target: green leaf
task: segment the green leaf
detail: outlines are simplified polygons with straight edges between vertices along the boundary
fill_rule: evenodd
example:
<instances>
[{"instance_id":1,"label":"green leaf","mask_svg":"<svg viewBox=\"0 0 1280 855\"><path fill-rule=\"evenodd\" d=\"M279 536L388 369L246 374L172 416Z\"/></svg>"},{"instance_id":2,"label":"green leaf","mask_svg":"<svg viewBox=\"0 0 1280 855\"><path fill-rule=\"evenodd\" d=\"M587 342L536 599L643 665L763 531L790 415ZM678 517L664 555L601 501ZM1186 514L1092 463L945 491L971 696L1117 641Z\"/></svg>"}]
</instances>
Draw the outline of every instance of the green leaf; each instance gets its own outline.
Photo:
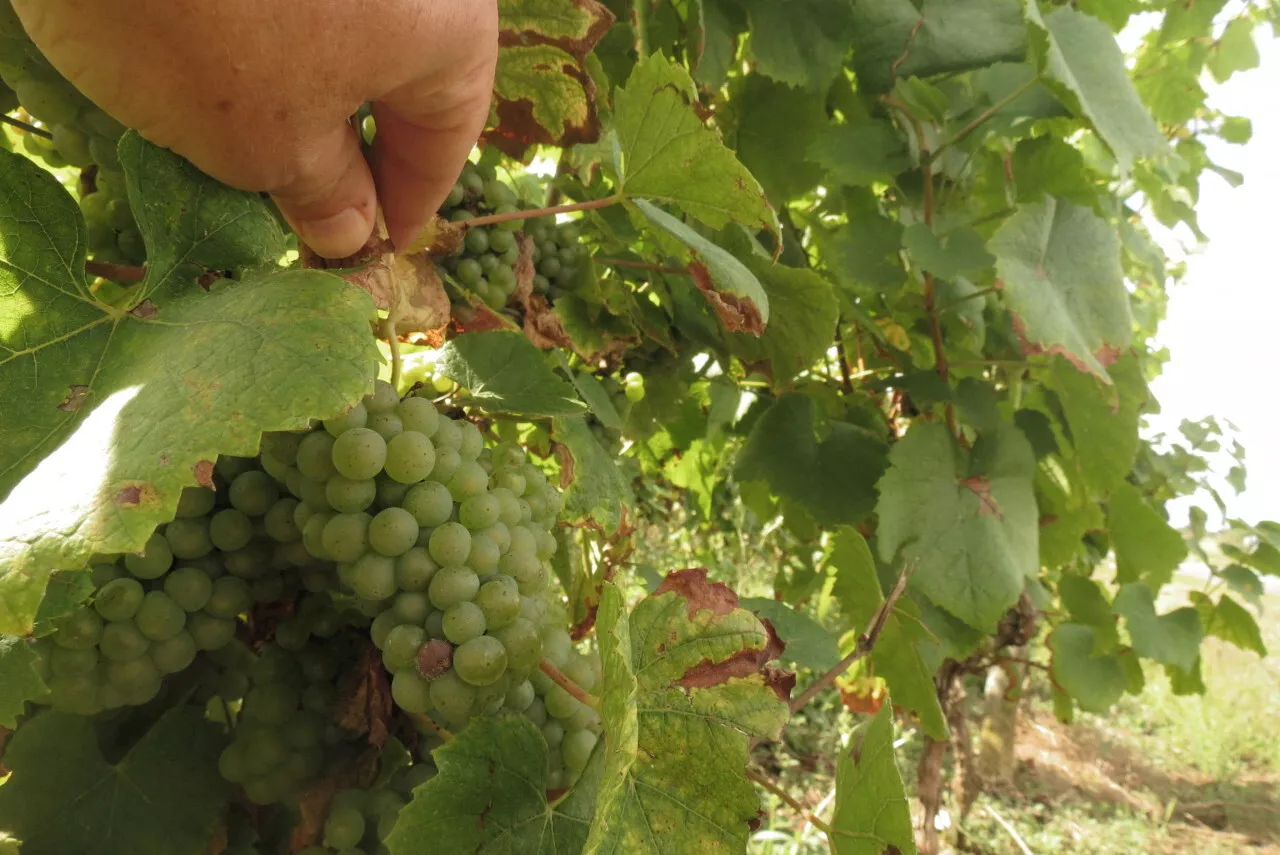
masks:
<instances>
[{"instance_id":1,"label":"green leaf","mask_svg":"<svg viewBox=\"0 0 1280 855\"><path fill-rule=\"evenodd\" d=\"M842 659L835 637L809 614L777 600L762 598L744 598L739 601L741 606L754 612L761 618L768 620L787 647L780 656L780 660L821 673L834 668Z\"/></svg>"},{"instance_id":2,"label":"green leaf","mask_svg":"<svg viewBox=\"0 0 1280 855\"><path fill-rule=\"evenodd\" d=\"M916 264L938 277L950 280L962 275L979 273L992 265L995 260L985 249L982 236L972 227L959 227L942 234L936 233L932 227L922 222L906 227L903 237L903 245Z\"/></svg>"},{"instance_id":3,"label":"green leaf","mask_svg":"<svg viewBox=\"0 0 1280 855\"><path fill-rule=\"evenodd\" d=\"M841 67L853 34L853 17L850 0L741 0L748 13L751 29L750 49L759 71L781 82L822 94Z\"/></svg>"},{"instance_id":4,"label":"green leaf","mask_svg":"<svg viewBox=\"0 0 1280 855\"><path fill-rule=\"evenodd\" d=\"M885 623L879 639L869 655L874 673L885 680L898 705L916 712L925 733L936 739L947 739L948 729L938 698L933 678L936 669L924 657L920 647L933 641L934 637L924 625L914 603L904 598L898 601ZM857 530L849 527L840 527L832 538L823 561L826 568L836 576L833 591L844 614L860 631L868 626L885 600L872 554L865 540Z\"/></svg>"},{"instance_id":5,"label":"green leaf","mask_svg":"<svg viewBox=\"0 0 1280 855\"><path fill-rule=\"evenodd\" d=\"M1119 646L1119 637L1116 618L1111 605L1099 585L1092 580L1073 575L1066 575L1060 580L1058 588L1060 598L1072 620L1092 627L1095 631L1096 654L1115 652Z\"/></svg>"},{"instance_id":6,"label":"green leaf","mask_svg":"<svg viewBox=\"0 0 1280 855\"><path fill-rule=\"evenodd\" d=\"M693 67L694 77L701 83L713 89L719 89L725 82L737 54L738 38L746 24L745 17L732 0L696 0L700 15L702 51Z\"/></svg>"},{"instance_id":7,"label":"green leaf","mask_svg":"<svg viewBox=\"0 0 1280 855\"><path fill-rule=\"evenodd\" d=\"M799 393L786 393L756 421L736 463L736 476L742 480L758 480L767 482L775 495L799 502L821 526L859 523L875 508L875 484L885 470L887 449L883 441L869 431L846 422L828 422L820 439L817 433L816 406L812 398Z\"/></svg>"},{"instance_id":8,"label":"green leaf","mask_svg":"<svg viewBox=\"0 0 1280 855\"><path fill-rule=\"evenodd\" d=\"M467 728L432 753L440 773L414 791L413 799L402 811L386 843L392 855L406 855L428 851L476 853L486 855L578 855L584 845L595 802L601 764L594 758L568 797L552 806L548 801L548 748L537 726L525 716L476 717Z\"/></svg>"},{"instance_id":9,"label":"green leaf","mask_svg":"<svg viewBox=\"0 0 1280 855\"><path fill-rule=\"evenodd\" d=\"M140 549L157 524L172 518L182 488L197 483L196 471L222 454L253 455L263 431L297 428L349 406L367 390L378 354L368 324L375 311L367 295L333 275L317 271L284 271L258 275L255 270L273 268L283 245L280 230L265 201L215 183L174 155L127 134L120 146L136 218L151 249L147 275L121 309L101 302L89 292L84 274L86 227L75 202L51 175L24 157L0 153L0 216L6 220L6 244L0 256L0 399L25 418L0 423L0 632L27 634L52 568L82 569L93 553L124 553ZM246 281L217 283L206 293L193 280L207 269L244 271Z\"/></svg>"},{"instance_id":10,"label":"green leaf","mask_svg":"<svg viewBox=\"0 0 1280 855\"><path fill-rule=\"evenodd\" d=\"M770 263L757 258L750 258L747 265L766 291L772 320L759 338L738 334L730 339L731 347L744 363L756 367L756 363L766 363L775 388L788 386L790 380L824 356L834 339L839 318L839 303L833 287L824 277L814 271Z\"/></svg>"},{"instance_id":11,"label":"green leaf","mask_svg":"<svg viewBox=\"0 0 1280 855\"><path fill-rule=\"evenodd\" d=\"M1137 488L1125 482L1115 492L1109 507L1109 527L1116 556L1117 580L1121 583L1144 581L1157 591L1170 581L1174 572L1189 553L1183 538L1146 500Z\"/></svg>"},{"instance_id":12,"label":"green leaf","mask_svg":"<svg viewBox=\"0 0 1280 855\"><path fill-rule=\"evenodd\" d=\"M1130 79L1123 55L1109 27L1100 20L1067 7L1059 7L1042 17L1036 1L1032 0L1025 7L1032 34L1032 54L1045 82L1069 108L1088 119L1115 156L1122 174L1126 174L1136 160L1164 155L1168 150L1165 138L1142 102Z\"/></svg>"},{"instance_id":13,"label":"green leaf","mask_svg":"<svg viewBox=\"0 0 1280 855\"><path fill-rule=\"evenodd\" d=\"M631 489L613 457L602 448L583 418L555 418L552 423L552 437L566 449L570 457L572 480L564 494L564 514L567 519L575 521L593 519L610 534L616 531L623 519L626 505L635 503ZM561 458L562 467L567 462Z\"/></svg>"},{"instance_id":14,"label":"green leaf","mask_svg":"<svg viewBox=\"0 0 1280 855\"><path fill-rule=\"evenodd\" d=\"M36 637L43 637L54 632L54 621L71 613L81 604L88 600L95 589L90 574L78 571L67 571L55 570L50 577L33 624L32 634Z\"/></svg>"},{"instance_id":15,"label":"green leaf","mask_svg":"<svg viewBox=\"0 0 1280 855\"><path fill-rule=\"evenodd\" d=\"M1051 672L1054 682L1086 711L1105 714L1123 695L1128 684L1126 672L1118 657L1111 654L1093 655L1098 645L1095 629L1075 623L1063 623L1054 629L1047 641L1051 654Z\"/></svg>"},{"instance_id":16,"label":"green leaf","mask_svg":"<svg viewBox=\"0 0 1280 855\"><path fill-rule=\"evenodd\" d=\"M621 432L624 426L622 419L608 393L595 375L584 372L571 373L573 384L582 400L588 405L593 415L604 427Z\"/></svg>"},{"instance_id":17,"label":"green leaf","mask_svg":"<svg viewBox=\"0 0 1280 855\"><path fill-rule=\"evenodd\" d=\"M1213 20L1226 4L1226 0L1195 0L1195 2L1174 3L1166 12L1158 36L1158 44L1164 45L1187 40L1208 37L1212 31Z\"/></svg>"},{"instance_id":18,"label":"green leaf","mask_svg":"<svg viewBox=\"0 0 1280 855\"><path fill-rule=\"evenodd\" d=\"M603 668L603 715L607 737L603 776L586 853L625 853L629 855L702 855L713 851L743 852L760 806L753 788L744 775L750 737L776 738L789 715L777 674L761 669L777 652L776 644L753 614L737 606L737 597L724 585L707 583L704 569L674 572L628 616L622 592L610 581L603 586L598 622Z\"/></svg>"},{"instance_id":19,"label":"green leaf","mask_svg":"<svg viewBox=\"0 0 1280 855\"><path fill-rule=\"evenodd\" d=\"M808 158L825 169L836 183L851 186L868 186L877 182L886 182L912 165L903 140L890 122L883 120L868 121L831 126L820 134L808 133L803 139L812 139L807 150Z\"/></svg>"},{"instance_id":20,"label":"green leaf","mask_svg":"<svg viewBox=\"0 0 1280 855\"><path fill-rule=\"evenodd\" d=\"M1104 364L1109 363L1130 343L1132 323L1120 260L1120 243L1112 227L1090 210L1053 199L1022 205L1000 228L987 245L996 258L997 277L1003 282L1004 297L1028 353L1060 353L1081 369L1109 380Z\"/></svg>"},{"instance_id":21,"label":"green leaf","mask_svg":"<svg viewBox=\"0 0 1280 855\"><path fill-rule=\"evenodd\" d=\"M894 850L902 855L913 855L916 851L910 808L896 758L893 735L893 702L887 699L878 713L869 721L862 724L851 735L848 748L840 753L836 770L836 795L831 826L834 832L831 838L835 855L881 855Z\"/></svg>"},{"instance_id":22,"label":"green leaf","mask_svg":"<svg viewBox=\"0 0 1280 855\"><path fill-rule=\"evenodd\" d=\"M48 691L37 670L38 655L23 638L0 634L0 726L11 730L17 727L17 721L24 711L25 702L45 695Z\"/></svg>"},{"instance_id":23,"label":"green leaf","mask_svg":"<svg viewBox=\"0 0 1280 855\"><path fill-rule=\"evenodd\" d=\"M901 286L907 277L900 256L903 240L903 227L898 221L886 216L879 210L875 197L865 190L854 196L847 212L848 223L833 230L814 228L813 238L820 250L821 257L837 283L843 288L856 294L863 291L881 292Z\"/></svg>"},{"instance_id":24,"label":"green leaf","mask_svg":"<svg viewBox=\"0 0 1280 855\"><path fill-rule=\"evenodd\" d=\"M828 123L824 100L821 96L801 91L758 74L745 76L732 102L736 121L735 148L741 161L759 181L769 199L779 206L813 188L822 177L822 169L805 161L806 146Z\"/></svg>"},{"instance_id":25,"label":"green leaf","mask_svg":"<svg viewBox=\"0 0 1280 855\"><path fill-rule=\"evenodd\" d=\"M471 392L472 400L485 410L536 416L563 416L583 413L586 408L576 395L573 386L557 375L547 364L543 354L522 334L512 331L491 331L464 334L449 340L440 353L437 370Z\"/></svg>"},{"instance_id":26,"label":"green leaf","mask_svg":"<svg viewBox=\"0 0 1280 855\"><path fill-rule=\"evenodd\" d=\"M614 123L621 164L619 171L619 193L675 205L714 230L736 221L750 228L782 232L776 214L769 206L760 185L692 108L697 99L693 83L682 66L671 63L659 53L638 62L625 87L615 93Z\"/></svg>"},{"instance_id":27,"label":"green leaf","mask_svg":"<svg viewBox=\"0 0 1280 855\"><path fill-rule=\"evenodd\" d=\"M1217 573L1221 579L1226 582L1230 589L1240 595L1257 608L1263 604L1261 599L1265 589L1256 572L1238 564L1232 564Z\"/></svg>"},{"instance_id":28,"label":"green leaf","mask_svg":"<svg viewBox=\"0 0 1280 855\"><path fill-rule=\"evenodd\" d=\"M62 855L91 852L95 855L206 855L227 801L227 786L218 773L217 761L224 742L218 727L205 720L201 709L183 706L167 712L117 764L104 760L92 719L49 711L32 718L9 739L3 760L13 775L0 790L0 826L22 840L22 855Z\"/></svg>"},{"instance_id":29,"label":"green leaf","mask_svg":"<svg viewBox=\"0 0 1280 855\"><path fill-rule=\"evenodd\" d=\"M731 331L745 331L760 335L771 318L767 295L755 275L733 255L701 235L680 220L645 200L633 200L631 204L654 226L687 246L692 261L690 268L695 283L725 327Z\"/></svg>"},{"instance_id":30,"label":"green leaf","mask_svg":"<svg viewBox=\"0 0 1280 855\"><path fill-rule=\"evenodd\" d=\"M1053 373L1084 486L1098 497L1111 495L1132 469L1139 445L1139 409L1148 396L1138 360L1127 357L1110 366L1111 386L1093 376L1076 370L1064 360L1056 361Z\"/></svg>"},{"instance_id":31,"label":"green leaf","mask_svg":"<svg viewBox=\"0 0 1280 855\"><path fill-rule=\"evenodd\" d=\"M1153 590L1143 583L1124 584L1117 594L1113 604L1116 613L1124 618L1134 651L1140 656L1186 671L1192 670L1199 656L1203 630L1199 615L1195 608L1185 607L1160 615L1156 614Z\"/></svg>"},{"instance_id":32,"label":"green leaf","mask_svg":"<svg viewBox=\"0 0 1280 855\"><path fill-rule=\"evenodd\" d=\"M1215 44L1206 65L1217 82L1222 83L1231 77L1234 73L1257 68L1260 63L1260 56L1253 37L1253 21L1242 16L1230 21Z\"/></svg>"},{"instance_id":33,"label":"green leaf","mask_svg":"<svg viewBox=\"0 0 1280 855\"><path fill-rule=\"evenodd\" d=\"M990 629L1018 598L1026 580L1038 572L1038 519L1032 483L1035 465L1031 448L1020 432L1009 423L979 438L971 452L959 447L943 425L917 422L889 453L891 466L880 482L878 549L881 559L905 568L915 566L911 584L934 602L976 628Z\"/></svg>"},{"instance_id":34,"label":"green leaf","mask_svg":"<svg viewBox=\"0 0 1280 855\"><path fill-rule=\"evenodd\" d=\"M530 145L540 143L563 147L599 139L600 129L595 84L587 68L586 57L609 29L614 19L608 8L593 0L499 0L501 43L494 85L494 106L498 125L485 136L512 156L521 156Z\"/></svg>"},{"instance_id":35,"label":"green leaf","mask_svg":"<svg viewBox=\"0 0 1280 855\"><path fill-rule=\"evenodd\" d=\"M1267 656L1267 649L1257 622L1249 611L1224 592L1215 604L1209 596L1198 591L1190 591L1189 595L1199 614L1206 635L1222 639L1241 649L1252 651L1263 657Z\"/></svg>"},{"instance_id":36,"label":"green leaf","mask_svg":"<svg viewBox=\"0 0 1280 855\"><path fill-rule=\"evenodd\" d=\"M1048 195L1083 206L1094 205L1097 195L1094 181L1079 150L1064 140L1052 135L1020 140L1013 153L1012 171L1016 181L1018 202L1038 202Z\"/></svg>"},{"instance_id":37,"label":"green leaf","mask_svg":"<svg viewBox=\"0 0 1280 855\"><path fill-rule=\"evenodd\" d=\"M854 4L854 64L860 85L874 92L882 92L891 88L896 78L923 77L978 68L1002 61L1021 61L1026 55L1026 28L1020 3L1015 0L925 0L917 4L909 0L882 0L875 2L860 1Z\"/></svg>"}]
</instances>

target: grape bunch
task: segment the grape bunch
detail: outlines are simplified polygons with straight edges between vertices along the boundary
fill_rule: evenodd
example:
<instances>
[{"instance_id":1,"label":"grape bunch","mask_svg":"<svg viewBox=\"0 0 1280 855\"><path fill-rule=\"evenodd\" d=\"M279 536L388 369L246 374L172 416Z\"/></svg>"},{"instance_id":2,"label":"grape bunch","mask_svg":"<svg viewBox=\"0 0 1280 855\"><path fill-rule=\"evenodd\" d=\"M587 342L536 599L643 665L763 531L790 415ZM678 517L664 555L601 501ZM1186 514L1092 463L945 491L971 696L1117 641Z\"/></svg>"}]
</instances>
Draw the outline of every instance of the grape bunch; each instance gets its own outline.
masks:
<instances>
[{"instance_id":1,"label":"grape bunch","mask_svg":"<svg viewBox=\"0 0 1280 855\"><path fill-rule=\"evenodd\" d=\"M6 112L20 105L45 134L28 132L21 137L25 151L53 168L72 167L91 169L89 186L95 189L82 197L81 206L87 222L89 249L100 260L137 265L146 258L143 243L129 206L116 145L126 129L82 95L44 57L27 36L8 0L0 0L0 78L8 91L0 94Z\"/></svg>"}]
</instances>

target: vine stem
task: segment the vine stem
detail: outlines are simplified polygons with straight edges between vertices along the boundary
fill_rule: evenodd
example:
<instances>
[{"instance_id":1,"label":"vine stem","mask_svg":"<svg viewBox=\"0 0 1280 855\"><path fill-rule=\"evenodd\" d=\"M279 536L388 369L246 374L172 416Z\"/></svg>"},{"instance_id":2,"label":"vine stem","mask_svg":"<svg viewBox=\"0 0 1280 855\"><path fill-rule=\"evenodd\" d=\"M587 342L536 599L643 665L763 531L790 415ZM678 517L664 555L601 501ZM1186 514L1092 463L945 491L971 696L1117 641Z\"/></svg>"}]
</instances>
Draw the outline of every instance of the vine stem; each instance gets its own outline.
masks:
<instances>
[{"instance_id":1,"label":"vine stem","mask_svg":"<svg viewBox=\"0 0 1280 855\"><path fill-rule=\"evenodd\" d=\"M1039 75L1034 75L1025 83L1018 87L986 109L948 140L940 144L938 148L930 154L930 159L935 159L944 151L969 135L1001 110L1030 90L1033 86L1039 82Z\"/></svg>"},{"instance_id":2,"label":"vine stem","mask_svg":"<svg viewBox=\"0 0 1280 855\"><path fill-rule=\"evenodd\" d=\"M453 738L453 733L437 723L429 716L425 714L415 714L408 714L413 721L426 727L434 731L443 741L447 742Z\"/></svg>"},{"instance_id":3,"label":"vine stem","mask_svg":"<svg viewBox=\"0 0 1280 855\"><path fill-rule=\"evenodd\" d=\"M551 215L604 208L617 204L624 199L620 196L613 196L602 199L592 200L585 202L560 205L536 209L523 209L500 214L494 214L460 221L461 225L469 228L517 220L522 220Z\"/></svg>"},{"instance_id":4,"label":"vine stem","mask_svg":"<svg viewBox=\"0 0 1280 855\"><path fill-rule=\"evenodd\" d=\"M47 139L52 139L52 133L22 120L13 117L6 114L0 114L0 122L7 124L31 134Z\"/></svg>"},{"instance_id":5,"label":"vine stem","mask_svg":"<svg viewBox=\"0 0 1280 855\"><path fill-rule=\"evenodd\" d=\"M816 816L800 801L788 793L778 784L761 774L748 767L745 771L746 777L766 790L775 795L803 817L809 823L830 837L835 835L834 829L827 823Z\"/></svg>"},{"instance_id":6,"label":"vine stem","mask_svg":"<svg viewBox=\"0 0 1280 855\"><path fill-rule=\"evenodd\" d=\"M585 690L560 671L555 665L545 658L539 665L541 671L575 698L598 712L601 712L601 704L599 699Z\"/></svg>"},{"instance_id":7,"label":"vine stem","mask_svg":"<svg viewBox=\"0 0 1280 855\"><path fill-rule=\"evenodd\" d=\"M872 617L867 629L860 637L853 651L834 667L819 677L789 704L792 715L805 706L816 696L831 685L855 663L871 653L899 599L904 593L914 566L904 571L899 577L892 590Z\"/></svg>"},{"instance_id":8,"label":"vine stem","mask_svg":"<svg viewBox=\"0 0 1280 855\"><path fill-rule=\"evenodd\" d=\"M145 267L90 260L85 262L86 273L95 276L120 282L133 283L141 282L145 278L146 272Z\"/></svg>"},{"instance_id":9,"label":"vine stem","mask_svg":"<svg viewBox=\"0 0 1280 855\"><path fill-rule=\"evenodd\" d=\"M604 257L595 257L596 262L612 266L638 269L677 275L688 275L690 271L686 268L665 266L654 264L629 260Z\"/></svg>"}]
</instances>

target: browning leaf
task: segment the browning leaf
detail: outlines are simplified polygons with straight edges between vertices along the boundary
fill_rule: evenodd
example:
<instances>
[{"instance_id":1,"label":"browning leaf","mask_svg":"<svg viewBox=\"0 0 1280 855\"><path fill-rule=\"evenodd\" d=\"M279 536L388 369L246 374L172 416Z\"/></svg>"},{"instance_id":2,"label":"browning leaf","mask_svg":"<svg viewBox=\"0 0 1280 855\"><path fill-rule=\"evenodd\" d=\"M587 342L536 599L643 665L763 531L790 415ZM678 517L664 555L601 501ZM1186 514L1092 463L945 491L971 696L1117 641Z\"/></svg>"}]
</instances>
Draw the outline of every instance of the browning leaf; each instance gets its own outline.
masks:
<instances>
[{"instance_id":1,"label":"browning leaf","mask_svg":"<svg viewBox=\"0 0 1280 855\"><path fill-rule=\"evenodd\" d=\"M764 323L757 307L749 301L727 292L716 290L709 271L705 265L699 261L692 261L689 265L689 272L699 290L703 293L726 329L732 332L748 332L760 337L764 331Z\"/></svg>"},{"instance_id":2,"label":"browning leaf","mask_svg":"<svg viewBox=\"0 0 1280 855\"><path fill-rule=\"evenodd\" d=\"M368 645L357 664L349 673L342 693L343 701L336 715L336 722L343 727L356 733L367 734L369 744L382 748L390 734L388 729L393 710L389 683L381 662L381 655L375 647Z\"/></svg>"},{"instance_id":3,"label":"browning leaf","mask_svg":"<svg viewBox=\"0 0 1280 855\"><path fill-rule=\"evenodd\" d=\"M735 592L722 583L708 583L707 578L708 571L704 568L692 568L673 572L667 576L654 593L655 597L671 590L678 593L687 600L686 609L691 620L700 609L710 609L715 615L725 615L731 613L738 605L738 598ZM769 629L772 638L776 639L771 626Z\"/></svg>"}]
</instances>

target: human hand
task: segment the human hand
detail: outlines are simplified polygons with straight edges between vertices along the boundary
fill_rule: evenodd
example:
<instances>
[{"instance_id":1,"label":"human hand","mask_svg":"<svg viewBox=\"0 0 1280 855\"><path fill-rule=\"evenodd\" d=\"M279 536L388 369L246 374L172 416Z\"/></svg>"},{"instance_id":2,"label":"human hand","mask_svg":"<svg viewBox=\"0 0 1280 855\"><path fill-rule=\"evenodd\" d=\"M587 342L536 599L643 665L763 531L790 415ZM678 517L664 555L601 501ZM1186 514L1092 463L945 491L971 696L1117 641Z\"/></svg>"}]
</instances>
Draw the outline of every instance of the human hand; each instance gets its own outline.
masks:
<instances>
[{"instance_id":1,"label":"human hand","mask_svg":"<svg viewBox=\"0 0 1280 855\"><path fill-rule=\"evenodd\" d=\"M52 0L12 0L31 37L55 67L101 108L154 143L171 148L217 179L244 190L269 192L303 241L323 257L340 258L356 253L371 235L379 202L392 239L398 246L410 242L450 191L488 116L498 44L497 0ZM365 101L373 102L378 131L369 165L347 118Z\"/></svg>"}]
</instances>

